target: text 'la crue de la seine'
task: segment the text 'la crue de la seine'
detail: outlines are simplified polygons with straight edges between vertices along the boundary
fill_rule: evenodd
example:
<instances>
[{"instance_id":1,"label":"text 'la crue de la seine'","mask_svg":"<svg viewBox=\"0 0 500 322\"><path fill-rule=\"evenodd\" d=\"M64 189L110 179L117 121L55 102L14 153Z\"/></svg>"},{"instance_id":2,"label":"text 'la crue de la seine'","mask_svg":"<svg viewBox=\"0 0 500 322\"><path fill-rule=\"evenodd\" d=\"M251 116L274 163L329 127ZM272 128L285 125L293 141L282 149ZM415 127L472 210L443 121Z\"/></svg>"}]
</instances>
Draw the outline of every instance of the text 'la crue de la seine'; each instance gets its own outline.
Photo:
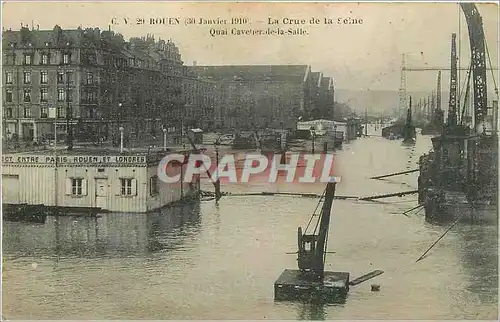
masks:
<instances>
[{"instance_id":1,"label":"text 'la crue de la seine'","mask_svg":"<svg viewBox=\"0 0 500 322\"><path fill-rule=\"evenodd\" d=\"M269 17L264 21L257 21L254 23L249 19L245 17L232 17L225 19L218 17L213 18L195 17L177 18L179 17L161 18L138 18L134 19L124 18L122 24L129 25L158 25L156 26L165 25L171 26L180 25L196 25L208 27L208 32L211 37L228 36L258 36L262 35L267 36L305 36L309 34L307 27L318 25L336 26L361 25L364 23L363 18L347 16L349 17L312 17L307 19L301 18L291 18L287 17L281 18L273 17ZM113 18L111 23L115 25L120 24L119 19ZM259 27L255 27L258 23Z\"/></svg>"}]
</instances>

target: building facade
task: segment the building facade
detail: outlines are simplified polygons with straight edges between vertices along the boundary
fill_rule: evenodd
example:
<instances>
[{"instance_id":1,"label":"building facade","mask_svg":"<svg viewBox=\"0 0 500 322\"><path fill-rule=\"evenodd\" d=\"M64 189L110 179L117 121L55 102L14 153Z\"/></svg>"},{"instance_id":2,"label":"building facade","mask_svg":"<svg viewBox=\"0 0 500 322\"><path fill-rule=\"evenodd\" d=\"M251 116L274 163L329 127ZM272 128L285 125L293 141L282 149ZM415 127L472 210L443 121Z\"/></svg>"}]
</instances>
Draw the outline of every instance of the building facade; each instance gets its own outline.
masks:
<instances>
[{"instance_id":1,"label":"building facade","mask_svg":"<svg viewBox=\"0 0 500 322\"><path fill-rule=\"evenodd\" d=\"M214 112L215 118L214 123L217 128L226 129L241 129L252 130L258 128L295 129L297 122L301 119L328 117L333 107L333 81L327 77L322 77L322 73L312 73L309 65L251 65L249 66L193 66L187 67L200 78L217 82L219 99Z\"/></svg>"},{"instance_id":2,"label":"building facade","mask_svg":"<svg viewBox=\"0 0 500 322\"><path fill-rule=\"evenodd\" d=\"M191 69L185 66L184 70L183 89L184 99L185 105L183 114L179 113L176 117L182 118L187 129L194 128L200 128L204 130L211 130L215 128L215 113L216 107L221 103L220 96L220 90L221 86L218 82L208 79L204 79L200 77Z\"/></svg>"},{"instance_id":3,"label":"building facade","mask_svg":"<svg viewBox=\"0 0 500 322\"><path fill-rule=\"evenodd\" d=\"M119 128L123 128L125 139L148 140L161 138L163 129L177 137L190 128L209 130L270 128L283 129L294 129L299 119L330 118L333 107L333 80L313 71L309 65L184 66L178 47L171 41L157 40L150 36L125 41L122 35L109 30L102 31L97 28L63 30L57 25L51 30L35 30L24 27L17 31L8 30L3 32L3 104L4 138L38 142L56 137L61 141L71 134L76 141L98 142L111 141L118 145L120 133Z\"/></svg>"},{"instance_id":4,"label":"building facade","mask_svg":"<svg viewBox=\"0 0 500 322\"><path fill-rule=\"evenodd\" d=\"M127 43L122 36L111 31L102 31L97 28L62 30L58 25L52 30L34 30L24 27L17 31L3 31L3 76L4 136L36 141L46 137L54 136L54 127L61 139L68 133L67 124L76 139L87 140L104 139L118 135L118 127L124 127L127 134L138 136L153 135L160 131L170 116L183 109L184 104L182 91L183 65L179 51L173 42L161 40L155 41L152 37L134 38Z\"/></svg>"}]
</instances>

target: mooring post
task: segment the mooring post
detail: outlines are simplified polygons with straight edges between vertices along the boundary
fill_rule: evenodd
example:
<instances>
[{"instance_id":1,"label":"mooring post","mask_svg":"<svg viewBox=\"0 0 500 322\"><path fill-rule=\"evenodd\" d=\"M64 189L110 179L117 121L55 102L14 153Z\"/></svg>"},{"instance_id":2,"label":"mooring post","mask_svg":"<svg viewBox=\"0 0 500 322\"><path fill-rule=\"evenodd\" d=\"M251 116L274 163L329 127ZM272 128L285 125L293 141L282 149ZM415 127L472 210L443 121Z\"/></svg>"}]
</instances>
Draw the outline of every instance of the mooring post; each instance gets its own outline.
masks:
<instances>
[{"instance_id":1,"label":"mooring post","mask_svg":"<svg viewBox=\"0 0 500 322\"><path fill-rule=\"evenodd\" d=\"M215 188L215 198L217 204L221 197L220 184L220 180L218 176L219 157L219 152L218 141L215 142L216 161L216 168L215 173L216 177Z\"/></svg>"}]
</instances>

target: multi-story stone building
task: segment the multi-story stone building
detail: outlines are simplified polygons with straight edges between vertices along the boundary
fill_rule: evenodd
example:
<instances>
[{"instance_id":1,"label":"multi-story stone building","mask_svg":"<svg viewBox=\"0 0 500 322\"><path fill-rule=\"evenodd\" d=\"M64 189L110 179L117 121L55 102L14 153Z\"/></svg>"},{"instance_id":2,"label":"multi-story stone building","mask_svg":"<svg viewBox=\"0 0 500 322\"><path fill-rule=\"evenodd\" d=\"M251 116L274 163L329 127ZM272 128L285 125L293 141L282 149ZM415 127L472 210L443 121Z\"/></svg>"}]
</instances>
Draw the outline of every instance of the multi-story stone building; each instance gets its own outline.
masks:
<instances>
[{"instance_id":1,"label":"multi-story stone building","mask_svg":"<svg viewBox=\"0 0 500 322\"><path fill-rule=\"evenodd\" d=\"M106 138L117 134L119 127L124 127L127 133L139 136L145 133L154 134L162 129L169 117L184 107L182 92L183 63L178 49L172 41L156 41L151 37L133 39L126 43L122 36L111 31L101 31L97 28L65 30L56 25L53 30L31 30L25 27L18 31L3 31L3 88L4 134L8 137L16 136L21 139L38 140L43 136L53 136L55 123L62 138L68 132L65 125L70 124L71 132L79 139Z\"/></svg>"},{"instance_id":2,"label":"multi-story stone building","mask_svg":"<svg viewBox=\"0 0 500 322\"><path fill-rule=\"evenodd\" d=\"M192 69L185 65L184 73L185 77L183 80L183 90L185 106L183 114L178 113L177 117L182 118L187 128L201 128L204 130L210 130L215 128L216 121L215 111L217 106L221 105L220 95L221 97L221 88L220 83L212 80L199 77Z\"/></svg>"},{"instance_id":3,"label":"multi-story stone building","mask_svg":"<svg viewBox=\"0 0 500 322\"><path fill-rule=\"evenodd\" d=\"M321 116L323 112L333 107L333 83L324 83L321 72L314 78L309 65L274 65L270 66L258 65L250 65L248 66L194 66L189 68L200 77L212 81L216 81L219 85L220 104L216 104L215 121L216 127L229 129L233 128L244 129L266 128L285 129L295 129L298 118L307 119L312 117L313 108L319 109L317 115Z\"/></svg>"}]
</instances>

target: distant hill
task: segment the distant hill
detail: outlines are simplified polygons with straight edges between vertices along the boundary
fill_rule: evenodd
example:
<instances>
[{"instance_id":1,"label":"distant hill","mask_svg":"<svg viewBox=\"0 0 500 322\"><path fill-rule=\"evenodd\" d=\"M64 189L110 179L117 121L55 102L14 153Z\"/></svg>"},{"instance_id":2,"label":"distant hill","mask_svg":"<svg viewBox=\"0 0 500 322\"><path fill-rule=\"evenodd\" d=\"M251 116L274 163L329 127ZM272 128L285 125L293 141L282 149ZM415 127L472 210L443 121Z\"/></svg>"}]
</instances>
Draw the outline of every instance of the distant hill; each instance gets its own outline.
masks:
<instances>
[{"instance_id":1,"label":"distant hill","mask_svg":"<svg viewBox=\"0 0 500 322\"><path fill-rule=\"evenodd\" d=\"M347 103L352 109L358 113L364 113L367 108L369 114L378 114L383 113L388 115L392 112L394 108L399 106L399 92L396 90L392 91L388 90L359 91L344 89L337 89L335 92L335 100L340 102ZM426 97L432 93L423 91L421 92L411 92L413 107L417 104L419 99ZM449 98L449 93L442 91L442 108L447 109Z\"/></svg>"},{"instance_id":2,"label":"distant hill","mask_svg":"<svg viewBox=\"0 0 500 322\"><path fill-rule=\"evenodd\" d=\"M383 113L390 116L394 108L399 106L399 92L396 90L392 91L386 90L360 91L345 89L337 89L335 92L335 101L336 101L348 104L351 109L359 114L364 114L366 109L368 109L368 114L372 115L376 115ZM420 98L425 98L432 93L425 91L415 91L408 94L412 96L412 103L413 107L416 107ZM449 96L449 91L442 91L442 107L445 111L445 115L448 108ZM496 96L493 92L488 92L488 106L491 107L492 101Z\"/></svg>"}]
</instances>

